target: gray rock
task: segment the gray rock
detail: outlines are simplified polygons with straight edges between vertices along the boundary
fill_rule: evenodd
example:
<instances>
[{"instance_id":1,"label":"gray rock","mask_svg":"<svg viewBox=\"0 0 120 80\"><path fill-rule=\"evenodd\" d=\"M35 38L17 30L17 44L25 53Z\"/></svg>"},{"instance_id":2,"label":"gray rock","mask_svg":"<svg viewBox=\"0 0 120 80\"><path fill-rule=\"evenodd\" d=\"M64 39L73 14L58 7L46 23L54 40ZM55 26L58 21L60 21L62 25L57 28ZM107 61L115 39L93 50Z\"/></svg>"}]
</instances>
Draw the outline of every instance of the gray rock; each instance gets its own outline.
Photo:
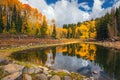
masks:
<instances>
[{"instance_id":1,"label":"gray rock","mask_svg":"<svg viewBox=\"0 0 120 80\"><path fill-rule=\"evenodd\" d=\"M56 73L60 72L64 72L68 74L70 74L70 72L66 70L65 70L58 69L54 71Z\"/></svg>"},{"instance_id":2,"label":"gray rock","mask_svg":"<svg viewBox=\"0 0 120 80\"><path fill-rule=\"evenodd\" d=\"M40 68L36 68L38 69L35 69L35 73L42 73L43 71L44 70Z\"/></svg>"},{"instance_id":3,"label":"gray rock","mask_svg":"<svg viewBox=\"0 0 120 80\"><path fill-rule=\"evenodd\" d=\"M44 70L43 73L47 75L50 73L46 70Z\"/></svg>"},{"instance_id":4,"label":"gray rock","mask_svg":"<svg viewBox=\"0 0 120 80\"><path fill-rule=\"evenodd\" d=\"M25 67L17 64L9 64L3 67L3 69L9 73L20 72L21 71L22 72L24 68Z\"/></svg>"},{"instance_id":5,"label":"gray rock","mask_svg":"<svg viewBox=\"0 0 120 80\"><path fill-rule=\"evenodd\" d=\"M0 65L5 65L9 63L9 61L7 59L3 58L0 57Z\"/></svg>"},{"instance_id":6,"label":"gray rock","mask_svg":"<svg viewBox=\"0 0 120 80\"><path fill-rule=\"evenodd\" d=\"M50 74L47 75L49 78L53 76Z\"/></svg>"},{"instance_id":7,"label":"gray rock","mask_svg":"<svg viewBox=\"0 0 120 80\"><path fill-rule=\"evenodd\" d=\"M38 67L41 68L44 70L50 70L46 67L40 66Z\"/></svg>"},{"instance_id":8,"label":"gray rock","mask_svg":"<svg viewBox=\"0 0 120 80\"><path fill-rule=\"evenodd\" d=\"M94 80L94 78L92 77L88 78L84 78L83 80Z\"/></svg>"},{"instance_id":9,"label":"gray rock","mask_svg":"<svg viewBox=\"0 0 120 80\"><path fill-rule=\"evenodd\" d=\"M2 80L21 80L22 76L22 72L16 72L14 73L9 75L3 78Z\"/></svg>"},{"instance_id":10,"label":"gray rock","mask_svg":"<svg viewBox=\"0 0 120 80\"><path fill-rule=\"evenodd\" d=\"M26 74L25 75L25 80L32 80L32 77L30 75Z\"/></svg>"},{"instance_id":11,"label":"gray rock","mask_svg":"<svg viewBox=\"0 0 120 80\"><path fill-rule=\"evenodd\" d=\"M25 67L24 66L23 73L28 73L28 69L29 68Z\"/></svg>"},{"instance_id":12,"label":"gray rock","mask_svg":"<svg viewBox=\"0 0 120 80\"><path fill-rule=\"evenodd\" d=\"M64 75L63 80L71 80L73 79L69 76L65 76Z\"/></svg>"},{"instance_id":13,"label":"gray rock","mask_svg":"<svg viewBox=\"0 0 120 80\"><path fill-rule=\"evenodd\" d=\"M35 73L35 68L29 68L28 71L29 74L31 74Z\"/></svg>"},{"instance_id":14,"label":"gray rock","mask_svg":"<svg viewBox=\"0 0 120 80\"><path fill-rule=\"evenodd\" d=\"M61 80L60 76L56 75L55 75L51 78L49 79L51 80Z\"/></svg>"},{"instance_id":15,"label":"gray rock","mask_svg":"<svg viewBox=\"0 0 120 80\"><path fill-rule=\"evenodd\" d=\"M44 74L40 74L38 78L41 80L48 80L48 77Z\"/></svg>"}]
</instances>

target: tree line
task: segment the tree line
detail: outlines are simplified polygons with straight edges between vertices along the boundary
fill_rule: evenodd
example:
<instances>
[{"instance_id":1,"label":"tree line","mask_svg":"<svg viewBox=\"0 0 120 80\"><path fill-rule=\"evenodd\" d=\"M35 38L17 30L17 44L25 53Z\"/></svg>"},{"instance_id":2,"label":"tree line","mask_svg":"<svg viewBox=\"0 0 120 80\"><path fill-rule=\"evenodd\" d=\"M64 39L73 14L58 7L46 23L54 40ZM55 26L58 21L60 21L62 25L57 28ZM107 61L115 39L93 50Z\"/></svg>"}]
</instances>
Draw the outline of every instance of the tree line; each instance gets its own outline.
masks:
<instances>
[{"instance_id":1,"label":"tree line","mask_svg":"<svg viewBox=\"0 0 120 80\"><path fill-rule=\"evenodd\" d=\"M12 34L17 35L21 34L32 35L38 36L43 38L47 36L51 36L51 37L55 38L56 34L55 28L56 26L54 22L52 25L48 25L48 23L46 17L47 16L42 15L41 12L40 12L35 8L33 8L27 4L23 4L17 0L0 0L0 34ZM52 30L48 29L50 27L54 27L54 29ZM49 33L51 30L52 33ZM53 33L52 31L54 31Z\"/></svg>"},{"instance_id":2,"label":"tree line","mask_svg":"<svg viewBox=\"0 0 120 80\"><path fill-rule=\"evenodd\" d=\"M53 24L49 24L47 19L46 16L42 15L36 8L33 8L27 4L23 4L17 0L0 0L0 34L13 34L17 35L21 34L37 36L43 38L55 38L53 39L62 38L66 38L71 39L69 38L82 39L90 39L105 40L109 40L107 39L113 40L113 39L115 40L119 38L120 34L120 7L116 9L112 9L110 13L108 13L104 16L100 18L96 18L98 19L83 22L79 22L75 24L64 24L61 28L56 26L54 18L51 22Z\"/></svg>"},{"instance_id":3,"label":"tree line","mask_svg":"<svg viewBox=\"0 0 120 80\"><path fill-rule=\"evenodd\" d=\"M95 20L96 22L96 26L97 34L96 39L99 40L118 40L120 35L120 6L119 8L113 9L112 9L110 13L108 13L104 16Z\"/></svg>"}]
</instances>

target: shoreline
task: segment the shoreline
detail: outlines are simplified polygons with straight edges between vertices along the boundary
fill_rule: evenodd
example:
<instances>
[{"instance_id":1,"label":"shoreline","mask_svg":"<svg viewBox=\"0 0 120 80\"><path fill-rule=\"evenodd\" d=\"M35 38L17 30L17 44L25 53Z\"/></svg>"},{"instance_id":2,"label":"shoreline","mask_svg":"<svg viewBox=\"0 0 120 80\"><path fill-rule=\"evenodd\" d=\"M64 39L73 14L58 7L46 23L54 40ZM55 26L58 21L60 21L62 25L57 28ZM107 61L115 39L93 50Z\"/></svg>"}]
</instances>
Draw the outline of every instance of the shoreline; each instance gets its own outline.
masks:
<instances>
[{"instance_id":1,"label":"shoreline","mask_svg":"<svg viewBox=\"0 0 120 80\"><path fill-rule=\"evenodd\" d=\"M94 80L94 78L92 77L87 77L78 73L74 72L70 72L66 70L62 69L59 69L55 70L45 66L41 65L30 64L23 62L25 63L14 61L11 63L11 60L3 58L2 57L3 62L2 63L4 65L1 65L1 63L0 64L1 66L0 67L0 80L9 80L7 79L14 80L36 80L36 79L40 80L38 79L43 80L74 80L72 79L79 80ZM28 76L25 76L26 75Z\"/></svg>"},{"instance_id":2,"label":"shoreline","mask_svg":"<svg viewBox=\"0 0 120 80\"><path fill-rule=\"evenodd\" d=\"M32 39L32 41L29 40L26 44L26 39L21 41L17 40L19 41L13 40L10 41L10 43L9 40L6 41L6 43L5 42L5 40L2 44L1 42L2 45L4 43L7 44L9 41L9 44L8 43L9 46L0 47L0 57L8 57L11 53L15 52L20 51L31 49L38 48L50 47L54 46L65 45L69 44L80 43L93 44L98 45L109 48L120 50L120 41L114 42L110 42L106 41L104 42L100 41L96 42L91 41L90 43L90 41L86 41L78 39L59 39L61 40L57 39L41 39L43 40L39 39L41 40L37 39L39 40L35 39ZM14 43L14 42L16 42L15 46Z\"/></svg>"},{"instance_id":3,"label":"shoreline","mask_svg":"<svg viewBox=\"0 0 120 80\"><path fill-rule=\"evenodd\" d=\"M120 50L120 41L112 42L108 41L102 42L103 41L99 41L97 42L85 42L85 43L98 45L101 46L114 49L119 50Z\"/></svg>"},{"instance_id":4,"label":"shoreline","mask_svg":"<svg viewBox=\"0 0 120 80\"><path fill-rule=\"evenodd\" d=\"M75 40L73 39L69 40L65 39L66 40L59 40L59 44L58 42L56 43L51 43L49 42L41 44L40 45L39 41L36 43L32 42L34 43L29 43L24 45L22 44L21 43L19 47L19 45L15 46L12 46L12 45L8 47L9 46L3 47L1 47L0 50L0 55L1 53L0 57L8 57L11 53L15 52L20 51L31 49L38 48L50 47L55 46L64 45L78 43L83 42L79 40ZM53 39L53 41L54 41L54 40Z\"/></svg>"},{"instance_id":5,"label":"shoreline","mask_svg":"<svg viewBox=\"0 0 120 80\"><path fill-rule=\"evenodd\" d=\"M113 48L118 49L120 49L120 45L119 47L120 42L119 41L117 42L99 42L101 41L97 42L92 42L76 39L72 39L68 40L70 39L67 39L63 40L58 40L60 41L54 43L52 42L48 42L50 41L46 42L48 43L38 44L40 42L34 43L30 43L26 45L26 44L23 45L22 43L19 47L18 45L16 46L10 47L12 46L8 47L7 47L0 49L0 59L3 58L8 59L9 61L9 57L8 56L12 53L18 51L26 50L29 49L40 48L49 47L63 45L71 44L78 43L92 44L99 45L105 47ZM87 79L85 78L91 79L83 75L79 74L75 72L74 73L74 74L72 72L66 71L68 70L60 70L60 74L61 75L62 74L64 74L64 71L70 72L69 73L69 74L67 72L68 77L71 77L72 75L73 74L73 75L78 75L81 76L82 79ZM15 63L12 64L17 64L17 65L26 67L31 66L29 64L21 62L16 62L15 60L11 60ZM54 72L54 74L53 76L52 74L52 78L54 75L59 75L58 73L55 73L56 71L57 70L53 70L49 68L48 69L48 73L50 71ZM31 68L34 68L35 65L33 63L33 67L32 65ZM40 65L38 66L44 66L42 67L46 68L46 66ZM32 76L31 74L27 74L27 75ZM92 78L91 76L92 80L94 80L93 76ZM35 69L36 71L39 67ZM0 69L3 70L3 69L4 68ZM65 74L64 77L66 74L66 72L65 73ZM70 73L71 75L69 75ZM61 76L60 77L61 79Z\"/></svg>"}]
</instances>

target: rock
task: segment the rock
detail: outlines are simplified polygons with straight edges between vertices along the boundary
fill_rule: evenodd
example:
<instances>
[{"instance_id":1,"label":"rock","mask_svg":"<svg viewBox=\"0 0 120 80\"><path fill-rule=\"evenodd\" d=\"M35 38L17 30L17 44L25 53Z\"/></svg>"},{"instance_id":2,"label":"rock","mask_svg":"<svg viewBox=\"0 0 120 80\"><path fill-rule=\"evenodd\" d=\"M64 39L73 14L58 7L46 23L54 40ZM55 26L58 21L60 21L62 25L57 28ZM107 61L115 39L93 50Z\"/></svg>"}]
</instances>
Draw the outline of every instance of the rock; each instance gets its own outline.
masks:
<instances>
[{"instance_id":1,"label":"rock","mask_svg":"<svg viewBox=\"0 0 120 80\"><path fill-rule=\"evenodd\" d=\"M38 78L41 80L48 80L48 77L44 74L40 74Z\"/></svg>"},{"instance_id":2,"label":"rock","mask_svg":"<svg viewBox=\"0 0 120 80\"><path fill-rule=\"evenodd\" d=\"M3 69L9 73L20 72L21 71L22 72L24 68L25 67L17 64L9 64L3 67Z\"/></svg>"},{"instance_id":3,"label":"rock","mask_svg":"<svg viewBox=\"0 0 120 80\"><path fill-rule=\"evenodd\" d=\"M94 80L94 78L92 77L88 78L84 78L83 80Z\"/></svg>"},{"instance_id":4,"label":"rock","mask_svg":"<svg viewBox=\"0 0 120 80\"><path fill-rule=\"evenodd\" d=\"M44 70L50 70L46 67L40 66L38 67L41 68Z\"/></svg>"},{"instance_id":5,"label":"rock","mask_svg":"<svg viewBox=\"0 0 120 80\"><path fill-rule=\"evenodd\" d=\"M94 80L94 77L90 77L90 80Z\"/></svg>"},{"instance_id":6,"label":"rock","mask_svg":"<svg viewBox=\"0 0 120 80\"><path fill-rule=\"evenodd\" d=\"M4 58L1 58L0 56L0 65L5 65L9 63L9 61Z\"/></svg>"},{"instance_id":7,"label":"rock","mask_svg":"<svg viewBox=\"0 0 120 80\"><path fill-rule=\"evenodd\" d=\"M71 80L73 79L69 76L65 76L64 75L63 80Z\"/></svg>"},{"instance_id":8,"label":"rock","mask_svg":"<svg viewBox=\"0 0 120 80\"><path fill-rule=\"evenodd\" d=\"M66 70L63 70L59 69L54 71L56 72L54 73L63 72L69 74L70 74L70 72Z\"/></svg>"},{"instance_id":9,"label":"rock","mask_svg":"<svg viewBox=\"0 0 120 80\"><path fill-rule=\"evenodd\" d=\"M50 73L46 70L44 70L43 73L47 75Z\"/></svg>"},{"instance_id":10,"label":"rock","mask_svg":"<svg viewBox=\"0 0 120 80\"><path fill-rule=\"evenodd\" d=\"M49 78L53 76L50 74L47 75L48 79Z\"/></svg>"},{"instance_id":11,"label":"rock","mask_svg":"<svg viewBox=\"0 0 120 80\"><path fill-rule=\"evenodd\" d=\"M66 70L64 70L62 71L68 74L70 74L70 72Z\"/></svg>"},{"instance_id":12,"label":"rock","mask_svg":"<svg viewBox=\"0 0 120 80\"><path fill-rule=\"evenodd\" d=\"M51 80L61 80L60 76L56 75L55 75L51 78L49 79Z\"/></svg>"},{"instance_id":13,"label":"rock","mask_svg":"<svg viewBox=\"0 0 120 80\"><path fill-rule=\"evenodd\" d=\"M26 67L24 67L23 71L24 75L26 73L28 73L28 68Z\"/></svg>"},{"instance_id":14,"label":"rock","mask_svg":"<svg viewBox=\"0 0 120 80\"><path fill-rule=\"evenodd\" d=\"M35 73L35 68L29 68L28 71L29 74L31 74Z\"/></svg>"},{"instance_id":15,"label":"rock","mask_svg":"<svg viewBox=\"0 0 120 80\"><path fill-rule=\"evenodd\" d=\"M43 71L44 70L40 68L36 68L38 69L35 69L35 73L42 73Z\"/></svg>"},{"instance_id":16,"label":"rock","mask_svg":"<svg viewBox=\"0 0 120 80\"><path fill-rule=\"evenodd\" d=\"M25 80L32 80L32 77L30 75L26 74L25 75Z\"/></svg>"},{"instance_id":17,"label":"rock","mask_svg":"<svg viewBox=\"0 0 120 80\"><path fill-rule=\"evenodd\" d=\"M22 72L16 72L12 74L11 74L6 77L5 77L1 80L21 80L22 76Z\"/></svg>"},{"instance_id":18,"label":"rock","mask_svg":"<svg viewBox=\"0 0 120 80\"><path fill-rule=\"evenodd\" d=\"M98 74L98 72L97 71L93 71L94 74Z\"/></svg>"}]
</instances>

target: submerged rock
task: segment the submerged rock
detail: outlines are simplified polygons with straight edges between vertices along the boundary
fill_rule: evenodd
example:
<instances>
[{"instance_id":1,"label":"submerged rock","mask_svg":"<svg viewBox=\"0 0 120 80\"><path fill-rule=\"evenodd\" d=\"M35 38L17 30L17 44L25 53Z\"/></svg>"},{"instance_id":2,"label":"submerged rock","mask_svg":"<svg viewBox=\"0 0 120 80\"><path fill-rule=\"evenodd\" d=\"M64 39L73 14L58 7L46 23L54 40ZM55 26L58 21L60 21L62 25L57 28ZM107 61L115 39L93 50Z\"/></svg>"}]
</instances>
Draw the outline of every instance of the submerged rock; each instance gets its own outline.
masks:
<instances>
[{"instance_id":1,"label":"submerged rock","mask_svg":"<svg viewBox=\"0 0 120 80\"><path fill-rule=\"evenodd\" d=\"M93 71L94 74L98 74L98 71L94 70L96 71Z\"/></svg>"},{"instance_id":2,"label":"submerged rock","mask_svg":"<svg viewBox=\"0 0 120 80\"><path fill-rule=\"evenodd\" d=\"M9 75L3 78L2 80L21 80L22 76L22 72L16 72L14 73Z\"/></svg>"},{"instance_id":3,"label":"submerged rock","mask_svg":"<svg viewBox=\"0 0 120 80\"><path fill-rule=\"evenodd\" d=\"M25 67L17 64L10 64L6 65L2 68L9 73L20 72L21 71L22 72L24 68Z\"/></svg>"},{"instance_id":4,"label":"submerged rock","mask_svg":"<svg viewBox=\"0 0 120 80\"><path fill-rule=\"evenodd\" d=\"M51 80L61 80L60 76L56 75L55 75L51 78L49 79Z\"/></svg>"}]
</instances>

